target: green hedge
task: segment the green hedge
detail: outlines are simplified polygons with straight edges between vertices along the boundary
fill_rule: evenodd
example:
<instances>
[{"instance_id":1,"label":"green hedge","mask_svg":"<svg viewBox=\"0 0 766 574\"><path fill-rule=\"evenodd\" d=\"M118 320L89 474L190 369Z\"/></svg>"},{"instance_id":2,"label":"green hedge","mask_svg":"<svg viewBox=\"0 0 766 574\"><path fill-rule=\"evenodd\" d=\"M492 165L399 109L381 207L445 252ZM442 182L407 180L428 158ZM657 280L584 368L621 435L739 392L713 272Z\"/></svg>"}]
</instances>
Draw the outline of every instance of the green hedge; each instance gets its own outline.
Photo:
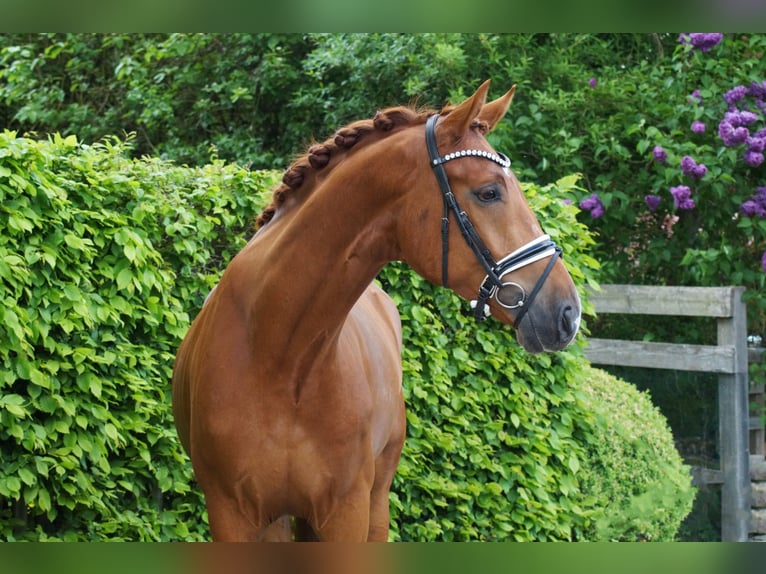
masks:
<instances>
[{"instance_id":1,"label":"green hedge","mask_svg":"<svg viewBox=\"0 0 766 574\"><path fill-rule=\"evenodd\" d=\"M202 168L180 167L157 159L125 160L130 143L111 140L90 147L60 136L37 142L6 131L0 135L0 366L0 539L130 540L199 540L207 537L203 499L174 433L168 391L174 353L189 323L225 264L250 235L249 222L268 198L278 174L255 172L214 159ZM529 356L514 342L512 332L491 320L479 326L459 311L466 305L449 292L426 283L400 264L386 267L380 279L400 305L405 333L404 368L408 408L409 434L392 493L392 540L671 539L693 496L687 480L652 482L659 477L684 475L662 417L646 417L648 402L615 381L597 387L578 346L565 353ZM569 268L580 288L592 281L596 264L587 254L593 240L562 200L576 193L576 176L543 189L527 185L528 198L552 237L564 247ZM624 521L609 520L614 508L627 509ZM655 446L638 449L645 432ZM626 409L612 408L628 397ZM625 489L626 476L636 488Z\"/></svg>"},{"instance_id":2,"label":"green hedge","mask_svg":"<svg viewBox=\"0 0 766 574\"><path fill-rule=\"evenodd\" d=\"M216 163L201 169L176 168L156 160L132 162L123 159L124 144L108 142L90 147L78 145L74 137L38 143L6 131L0 137L0 492L0 539L139 540L202 538L206 530L202 520L203 500L194 485L188 461L179 448L169 407L169 384L175 350L189 323L188 311L201 302L205 285L214 282L208 262L230 255L245 240L234 213L256 209L249 201L265 186L264 175Z\"/></svg>"}]
</instances>

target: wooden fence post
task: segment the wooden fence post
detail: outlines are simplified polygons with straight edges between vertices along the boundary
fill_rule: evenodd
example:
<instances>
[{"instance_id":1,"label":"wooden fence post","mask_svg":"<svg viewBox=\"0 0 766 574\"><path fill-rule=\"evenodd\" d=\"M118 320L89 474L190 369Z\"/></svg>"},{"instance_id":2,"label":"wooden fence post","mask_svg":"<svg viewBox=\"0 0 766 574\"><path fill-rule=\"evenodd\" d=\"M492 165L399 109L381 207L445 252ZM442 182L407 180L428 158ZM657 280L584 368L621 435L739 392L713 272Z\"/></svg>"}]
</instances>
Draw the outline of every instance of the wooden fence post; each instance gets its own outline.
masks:
<instances>
[{"instance_id":1,"label":"wooden fence post","mask_svg":"<svg viewBox=\"0 0 766 574\"><path fill-rule=\"evenodd\" d=\"M750 501L749 450L749 417L741 414L749 412L748 375L748 355L745 305L742 301L744 287L736 287L731 290L732 302L731 316L718 318L718 346L732 346L734 350L734 372L719 374L719 426L721 469L725 478L722 487L722 514L721 533L722 541L747 541L749 534Z\"/></svg>"}]
</instances>

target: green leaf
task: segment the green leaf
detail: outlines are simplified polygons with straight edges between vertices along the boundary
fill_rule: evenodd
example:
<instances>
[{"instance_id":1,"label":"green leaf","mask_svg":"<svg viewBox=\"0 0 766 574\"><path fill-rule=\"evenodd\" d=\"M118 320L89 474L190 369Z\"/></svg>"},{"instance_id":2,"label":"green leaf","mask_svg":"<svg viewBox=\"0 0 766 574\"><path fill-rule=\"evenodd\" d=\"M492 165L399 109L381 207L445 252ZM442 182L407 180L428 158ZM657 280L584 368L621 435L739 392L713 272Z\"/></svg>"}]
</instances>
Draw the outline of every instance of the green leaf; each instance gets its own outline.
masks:
<instances>
[{"instance_id":1,"label":"green leaf","mask_svg":"<svg viewBox=\"0 0 766 574\"><path fill-rule=\"evenodd\" d=\"M126 289L131 283L133 279L133 274L130 268L125 268L120 271L117 276L116 281L117 285L120 290Z\"/></svg>"},{"instance_id":2,"label":"green leaf","mask_svg":"<svg viewBox=\"0 0 766 574\"><path fill-rule=\"evenodd\" d=\"M18 497L21 489L21 481L15 476L6 476L4 477L0 476L0 495L13 499Z\"/></svg>"},{"instance_id":3,"label":"green leaf","mask_svg":"<svg viewBox=\"0 0 766 574\"><path fill-rule=\"evenodd\" d=\"M28 411L25 406L26 400L23 396L16 394L8 394L6 395L0 396L0 408L4 409L11 414L18 417L24 417L28 415Z\"/></svg>"},{"instance_id":4,"label":"green leaf","mask_svg":"<svg viewBox=\"0 0 766 574\"><path fill-rule=\"evenodd\" d=\"M71 233L66 233L64 236L64 240L67 245L73 249L80 251L84 251L86 249L86 245L83 239Z\"/></svg>"},{"instance_id":5,"label":"green leaf","mask_svg":"<svg viewBox=\"0 0 766 574\"><path fill-rule=\"evenodd\" d=\"M457 361L462 362L466 362L469 360L469 356L467 352L463 349L456 346L452 351L453 356Z\"/></svg>"},{"instance_id":6,"label":"green leaf","mask_svg":"<svg viewBox=\"0 0 766 574\"><path fill-rule=\"evenodd\" d=\"M35 474L30 471L26 468L21 468L18 470L18 474L21 481L29 486L34 486L37 482Z\"/></svg>"},{"instance_id":7,"label":"green leaf","mask_svg":"<svg viewBox=\"0 0 766 574\"><path fill-rule=\"evenodd\" d=\"M104 431L107 437L111 439L112 441L116 442L120 439L119 434L115 426L110 423L104 424Z\"/></svg>"},{"instance_id":8,"label":"green leaf","mask_svg":"<svg viewBox=\"0 0 766 574\"><path fill-rule=\"evenodd\" d=\"M123 250L126 257L130 262L135 262L136 256L137 251L135 245L131 244L132 243L128 243L123 246Z\"/></svg>"},{"instance_id":9,"label":"green leaf","mask_svg":"<svg viewBox=\"0 0 766 574\"><path fill-rule=\"evenodd\" d=\"M47 389L51 389L51 381L50 376L35 368L30 370L29 377L32 383L40 387Z\"/></svg>"},{"instance_id":10,"label":"green leaf","mask_svg":"<svg viewBox=\"0 0 766 574\"><path fill-rule=\"evenodd\" d=\"M568 466L572 472L576 474L580 469L580 463L576 455L574 454L573 454L569 456L568 462Z\"/></svg>"},{"instance_id":11,"label":"green leaf","mask_svg":"<svg viewBox=\"0 0 766 574\"><path fill-rule=\"evenodd\" d=\"M66 298L71 301L81 301L83 297L83 293L78 286L70 284L66 284L62 290Z\"/></svg>"},{"instance_id":12,"label":"green leaf","mask_svg":"<svg viewBox=\"0 0 766 574\"><path fill-rule=\"evenodd\" d=\"M42 488L38 492L38 504L41 510L45 512L49 512L52 508L51 500L49 492Z\"/></svg>"},{"instance_id":13,"label":"green leaf","mask_svg":"<svg viewBox=\"0 0 766 574\"><path fill-rule=\"evenodd\" d=\"M38 474L47 478L49 474L49 466L47 462L43 460L38 458L36 461L36 469Z\"/></svg>"},{"instance_id":14,"label":"green leaf","mask_svg":"<svg viewBox=\"0 0 766 574\"><path fill-rule=\"evenodd\" d=\"M22 327L17 314L12 308L4 308L0 309L0 313L2 313L2 323L11 330L18 340L23 340L25 337L25 332L23 327Z\"/></svg>"}]
</instances>

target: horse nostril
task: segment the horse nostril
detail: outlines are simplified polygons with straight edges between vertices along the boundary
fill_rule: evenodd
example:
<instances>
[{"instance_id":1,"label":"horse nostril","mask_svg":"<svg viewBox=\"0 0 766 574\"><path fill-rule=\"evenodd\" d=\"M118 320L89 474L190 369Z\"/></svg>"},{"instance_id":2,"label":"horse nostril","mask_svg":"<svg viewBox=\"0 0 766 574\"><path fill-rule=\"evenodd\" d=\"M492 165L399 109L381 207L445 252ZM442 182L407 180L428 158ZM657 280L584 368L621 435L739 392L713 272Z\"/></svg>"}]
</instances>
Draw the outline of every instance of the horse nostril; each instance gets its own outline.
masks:
<instances>
[{"instance_id":1,"label":"horse nostril","mask_svg":"<svg viewBox=\"0 0 766 574\"><path fill-rule=\"evenodd\" d=\"M568 340L572 338L578 329L578 315L573 306L569 304L565 304L562 309L560 317L560 334L562 340Z\"/></svg>"}]
</instances>

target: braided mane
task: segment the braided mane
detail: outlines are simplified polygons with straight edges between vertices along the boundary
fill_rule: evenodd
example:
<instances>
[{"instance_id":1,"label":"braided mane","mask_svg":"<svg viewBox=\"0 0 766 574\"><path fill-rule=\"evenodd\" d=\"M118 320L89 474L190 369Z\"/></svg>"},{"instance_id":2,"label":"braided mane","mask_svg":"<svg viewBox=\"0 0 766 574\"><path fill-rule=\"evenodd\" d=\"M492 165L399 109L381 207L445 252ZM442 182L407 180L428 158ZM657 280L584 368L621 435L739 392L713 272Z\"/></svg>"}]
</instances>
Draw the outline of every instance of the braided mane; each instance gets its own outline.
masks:
<instances>
[{"instance_id":1,"label":"braided mane","mask_svg":"<svg viewBox=\"0 0 766 574\"><path fill-rule=\"evenodd\" d=\"M372 119L356 121L340 129L332 136L322 143L315 143L310 146L305 154L296 159L283 175L282 184L275 190L270 203L256 219L256 229L259 229L271 221L279 209L292 199L309 192L322 177L322 173L326 173L352 150L384 138L399 130L413 125L424 124L429 116L433 115L434 111L429 109L419 110L412 107L398 106L378 111ZM488 131L486 124L477 120L473 126L484 132ZM442 115L448 114L453 107L449 106L440 111Z\"/></svg>"},{"instance_id":2,"label":"braided mane","mask_svg":"<svg viewBox=\"0 0 766 574\"><path fill-rule=\"evenodd\" d=\"M428 116L433 115L433 111L418 111L410 107L399 106L378 111L372 119L356 121L340 129L332 136L322 143L315 143L310 146L305 154L296 159L283 175L282 183L274 192L271 202L256 219L256 228L261 228L272 220L278 210L301 192L310 191L321 178L320 171L328 172L328 166L333 167L354 148L379 140L402 128L425 122Z\"/></svg>"}]
</instances>

